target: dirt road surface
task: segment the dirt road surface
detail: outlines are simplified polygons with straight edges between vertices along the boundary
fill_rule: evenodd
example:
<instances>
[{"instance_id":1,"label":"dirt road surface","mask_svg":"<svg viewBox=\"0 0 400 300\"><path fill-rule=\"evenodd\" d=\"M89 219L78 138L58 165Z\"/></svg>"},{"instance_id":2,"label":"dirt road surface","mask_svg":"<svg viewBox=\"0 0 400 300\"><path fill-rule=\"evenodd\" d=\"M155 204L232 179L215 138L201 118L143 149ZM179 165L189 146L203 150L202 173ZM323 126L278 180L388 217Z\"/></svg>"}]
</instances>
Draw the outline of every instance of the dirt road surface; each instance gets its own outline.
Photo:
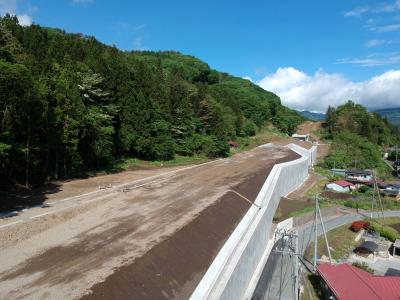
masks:
<instances>
[{"instance_id":1,"label":"dirt road surface","mask_svg":"<svg viewBox=\"0 0 400 300\"><path fill-rule=\"evenodd\" d=\"M133 182L125 182L120 175L109 175L108 182L118 182L119 186L100 191L86 189L91 193L75 198L76 193L71 193L69 198L52 197L50 207L29 209L17 216L0 220L0 299L78 299L86 296L93 299L142 299L187 298L191 293L224 242L250 206L273 165L280 162L296 159L298 155L281 146L270 146L235 155L229 158L193 167L180 169L176 168L163 174L153 174L147 179L141 176Z\"/></svg>"}]
</instances>

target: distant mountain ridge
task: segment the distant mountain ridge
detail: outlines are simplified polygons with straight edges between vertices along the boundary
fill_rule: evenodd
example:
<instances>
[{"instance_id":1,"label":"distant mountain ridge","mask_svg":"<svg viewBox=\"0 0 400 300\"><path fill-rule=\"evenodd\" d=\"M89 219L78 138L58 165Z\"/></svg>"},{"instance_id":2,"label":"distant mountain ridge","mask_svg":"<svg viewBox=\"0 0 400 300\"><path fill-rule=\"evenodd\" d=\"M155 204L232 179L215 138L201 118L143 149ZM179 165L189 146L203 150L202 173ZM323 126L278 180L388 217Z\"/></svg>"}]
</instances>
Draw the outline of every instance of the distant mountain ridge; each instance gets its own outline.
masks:
<instances>
[{"instance_id":1,"label":"distant mountain ridge","mask_svg":"<svg viewBox=\"0 0 400 300\"><path fill-rule=\"evenodd\" d=\"M400 107L396 107L398 108L391 108L374 110L374 112L375 112L388 119L388 121L397 126L400 126Z\"/></svg>"},{"instance_id":2,"label":"distant mountain ridge","mask_svg":"<svg viewBox=\"0 0 400 300\"><path fill-rule=\"evenodd\" d=\"M321 121L325 120L326 115L322 113L318 113L312 112L305 110L301 111L298 111L300 115L301 115L306 118L313 121Z\"/></svg>"},{"instance_id":3,"label":"distant mountain ridge","mask_svg":"<svg viewBox=\"0 0 400 300\"><path fill-rule=\"evenodd\" d=\"M372 110L372 113L373 112L377 113L383 117L387 118L389 122L397 126L400 126L400 107L395 107L397 108L389 108ZM298 111L299 114L308 119L314 121L321 121L325 120L326 114L322 113L317 113L305 110L301 111Z\"/></svg>"}]
</instances>

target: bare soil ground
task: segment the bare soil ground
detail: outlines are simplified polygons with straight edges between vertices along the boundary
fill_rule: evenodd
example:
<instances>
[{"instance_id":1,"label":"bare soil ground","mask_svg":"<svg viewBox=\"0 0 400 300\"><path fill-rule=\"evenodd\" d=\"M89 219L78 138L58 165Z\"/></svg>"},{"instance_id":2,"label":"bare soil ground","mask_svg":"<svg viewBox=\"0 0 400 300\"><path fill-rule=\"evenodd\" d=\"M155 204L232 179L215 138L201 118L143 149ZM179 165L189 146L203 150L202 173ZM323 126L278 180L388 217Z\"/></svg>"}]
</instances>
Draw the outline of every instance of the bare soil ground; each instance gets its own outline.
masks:
<instances>
[{"instance_id":1,"label":"bare soil ground","mask_svg":"<svg viewBox=\"0 0 400 300\"><path fill-rule=\"evenodd\" d=\"M127 172L76 181L63 185L61 193L50 195L46 203L51 203L51 207L30 209L14 217L0 220L0 299L75 299L87 294L94 298L186 298L197 284L221 246L251 204L231 191L235 191L253 201L273 165L280 162L296 159L298 155L285 148L273 146L265 148L260 148L225 159L193 167L179 169L175 168L168 171L146 170L138 172ZM113 188L98 191L98 186L112 183ZM82 195L76 198L64 198ZM119 183L125 186L116 187Z\"/></svg>"},{"instance_id":2,"label":"bare soil ground","mask_svg":"<svg viewBox=\"0 0 400 300\"><path fill-rule=\"evenodd\" d=\"M310 134L310 136L313 140L318 141L319 139L319 137L314 133L317 131L321 129L322 123L323 122L306 121L305 122L298 126L297 131L295 131L299 134Z\"/></svg>"},{"instance_id":3,"label":"bare soil ground","mask_svg":"<svg viewBox=\"0 0 400 300\"><path fill-rule=\"evenodd\" d=\"M323 122L321 122L305 121L304 123L298 126L297 131L298 134L310 134L311 139L319 144L318 147L318 153L317 151L318 158L318 162L319 162L324 159L323 158L327 156L329 152L329 145L322 142L316 132L321 129L322 125Z\"/></svg>"}]
</instances>

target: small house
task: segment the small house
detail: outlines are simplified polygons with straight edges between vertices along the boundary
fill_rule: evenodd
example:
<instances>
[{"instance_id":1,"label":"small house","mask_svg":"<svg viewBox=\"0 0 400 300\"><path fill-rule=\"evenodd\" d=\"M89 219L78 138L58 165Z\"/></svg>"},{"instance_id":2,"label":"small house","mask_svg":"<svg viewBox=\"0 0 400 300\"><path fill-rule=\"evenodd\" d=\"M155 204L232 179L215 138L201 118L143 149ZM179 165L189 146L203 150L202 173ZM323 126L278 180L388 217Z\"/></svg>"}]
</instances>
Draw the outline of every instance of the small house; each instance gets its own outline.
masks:
<instances>
[{"instance_id":1,"label":"small house","mask_svg":"<svg viewBox=\"0 0 400 300\"><path fill-rule=\"evenodd\" d=\"M381 193L385 195L395 197L400 199L400 184L387 184L384 189L381 189Z\"/></svg>"},{"instance_id":2,"label":"small house","mask_svg":"<svg viewBox=\"0 0 400 300\"><path fill-rule=\"evenodd\" d=\"M368 182L372 181L373 178L372 173L370 170L346 170L345 175L346 179L349 180L361 182Z\"/></svg>"},{"instance_id":3,"label":"small house","mask_svg":"<svg viewBox=\"0 0 400 300\"><path fill-rule=\"evenodd\" d=\"M340 181L336 181L326 184L324 189L337 192L342 192L346 193L350 192L355 189L355 185L353 183L343 180L338 180Z\"/></svg>"},{"instance_id":4,"label":"small house","mask_svg":"<svg viewBox=\"0 0 400 300\"><path fill-rule=\"evenodd\" d=\"M292 135L292 137L298 140L303 141L309 141L309 135L307 134L296 134L296 133Z\"/></svg>"}]
</instances>

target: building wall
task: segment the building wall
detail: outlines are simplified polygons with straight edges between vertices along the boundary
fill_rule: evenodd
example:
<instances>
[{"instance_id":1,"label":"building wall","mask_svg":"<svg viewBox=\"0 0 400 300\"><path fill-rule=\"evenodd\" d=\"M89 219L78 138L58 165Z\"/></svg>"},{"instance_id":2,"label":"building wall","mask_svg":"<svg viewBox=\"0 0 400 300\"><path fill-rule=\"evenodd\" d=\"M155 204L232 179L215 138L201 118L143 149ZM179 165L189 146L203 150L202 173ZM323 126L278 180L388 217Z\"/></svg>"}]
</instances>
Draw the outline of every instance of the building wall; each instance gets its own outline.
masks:
<instances>
[{"instance_id":1,"label":"building wall","mask_svg":"<svg viewBox=\"0 0 400 300\"><path fill-rule=\"evenodd\" d=\"M334 183L329 183L331 184L326 184L326 189L338 192L349 192L350 190L350 188L348 187L343 187L339 185Z\"/></svg>"},{"instance_id":2,"label":"building wall","mask_svg":"<svg viewBox=\"0 0 400 300\"><path fill-rule=\"evenodd\" d=\"M272 229L272 220L278 205L281 197L287 195L298 187L305 181L308 176L308 169L316 159L316 146L308 150L291 143L288 147L302 156L302 157L294 161L282 163L274 166L265 182L256 199L255 202L260 208L253 205L248 211L222 248L192 295L190 299L237 299L250 298L254 290L257 279L256 271L262 269L262 259L268 252Z\"/></svg>"}]
</instances>

